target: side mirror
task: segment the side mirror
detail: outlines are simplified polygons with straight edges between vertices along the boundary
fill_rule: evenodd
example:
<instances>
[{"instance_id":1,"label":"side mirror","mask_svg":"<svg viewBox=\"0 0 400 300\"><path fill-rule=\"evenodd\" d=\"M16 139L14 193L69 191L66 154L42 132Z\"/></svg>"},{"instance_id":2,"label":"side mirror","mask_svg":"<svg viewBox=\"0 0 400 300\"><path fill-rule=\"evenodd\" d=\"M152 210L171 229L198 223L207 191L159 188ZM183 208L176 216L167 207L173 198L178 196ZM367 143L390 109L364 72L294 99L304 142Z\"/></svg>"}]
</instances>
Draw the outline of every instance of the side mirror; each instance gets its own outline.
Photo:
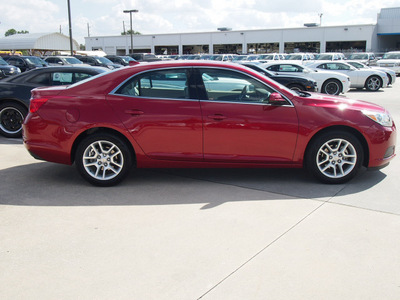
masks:
<instances>
[{"instance_id":1,"label":"side mirror","mask_svg":"<svg viewBox=\"0 0 400 300\"><path fill-rule=\"evenodd\" d=\"M270 94L268 103L270 104L277 105L282 105L287 104L287 102L282 96L282 95L276 92L271 94Z\"/></svg>"}]
</instances>

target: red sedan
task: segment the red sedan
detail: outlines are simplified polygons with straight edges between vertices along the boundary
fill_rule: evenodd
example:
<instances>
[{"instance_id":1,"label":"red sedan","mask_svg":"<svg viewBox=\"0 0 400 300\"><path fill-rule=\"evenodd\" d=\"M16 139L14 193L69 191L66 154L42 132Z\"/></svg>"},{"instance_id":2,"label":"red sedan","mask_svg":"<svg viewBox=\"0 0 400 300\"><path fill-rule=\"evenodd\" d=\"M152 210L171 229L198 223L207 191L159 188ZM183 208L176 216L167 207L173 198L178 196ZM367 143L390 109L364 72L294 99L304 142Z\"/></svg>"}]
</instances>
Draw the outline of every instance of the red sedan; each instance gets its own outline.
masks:
<instances>
[{"instance_id":1,"label":"red sedan","mask_svg":"<svg viewBox=\"0 0 400 300\"><path fill-rule=\"evenodd\" d=\"M305 167L322 182L341 183L354 177L361 166L374 168L386 166L395 155L396 129L389 113L382 107L366 102L319 94L292 91L257 72L240 65L202 61L180 61L140 64L101 75L67 87L66 86L33 89L29 113L23 125L23 138L26 147L35 158L63 164L75 164L83 177L94 185L109 186L120 182L133 167L139 168L282 167Z\"/></svg>"}]
</instances>

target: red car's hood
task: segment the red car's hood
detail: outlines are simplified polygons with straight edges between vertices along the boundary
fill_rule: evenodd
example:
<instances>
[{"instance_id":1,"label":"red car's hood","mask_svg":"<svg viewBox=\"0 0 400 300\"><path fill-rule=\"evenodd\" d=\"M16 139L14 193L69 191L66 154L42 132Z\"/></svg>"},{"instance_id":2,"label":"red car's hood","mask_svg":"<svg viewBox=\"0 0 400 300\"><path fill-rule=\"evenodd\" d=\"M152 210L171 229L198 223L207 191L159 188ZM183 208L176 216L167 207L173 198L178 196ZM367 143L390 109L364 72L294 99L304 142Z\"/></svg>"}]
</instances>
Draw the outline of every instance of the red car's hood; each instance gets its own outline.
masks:
<instances>
[{"instance_id":1,"label":"red car's hood","mask_svg":"<svg viewBox=\"0 0 400 300\"><path fill-rule=\"evenodd\" d=\"M342 96L333 96L324 94L316 93L310 93L312 97L301 97L302 102L307 105L314 105L319 107L323 106L324 107L335 107L341 109L367 110L370 110L380 112L386 112L386 109L378 105L368 102L360 100L356 100L352 99Z\"/></svg>"}]
</instances>

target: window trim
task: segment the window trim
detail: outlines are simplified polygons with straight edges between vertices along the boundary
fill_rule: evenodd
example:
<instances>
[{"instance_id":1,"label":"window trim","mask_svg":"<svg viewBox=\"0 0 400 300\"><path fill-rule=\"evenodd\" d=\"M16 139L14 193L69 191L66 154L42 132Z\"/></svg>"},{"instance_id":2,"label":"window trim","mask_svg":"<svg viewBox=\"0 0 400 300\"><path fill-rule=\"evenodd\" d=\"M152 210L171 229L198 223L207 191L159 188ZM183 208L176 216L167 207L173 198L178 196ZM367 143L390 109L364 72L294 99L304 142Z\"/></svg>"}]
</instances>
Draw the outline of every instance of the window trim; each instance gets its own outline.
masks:
<instances>
[{"instance_id":1,"label":"window trim","mask_svg":"<svg viewBox=\"0 0 400 300\"><path fill-rule=\"evenodd\" d=\"M252 75L242 71L234 69L221 67L205 66L196 66L195 69L195 73L197 73L197 77L202 81L199 70L197 69L222 69L228 71L236 72L249 77L257 81L263 85L266 85L266 83L253 76ZM228 101L214 100L202 99L198 98L201 102L222 103L239 104L256 105L260 105L273 106L273 104L260 102L248 102ZM283 94L276 90L276 89L269 85L267 85L269 88L275 92L280 94L289 104L281 105L283 107L294 107L293 103ZM204 85L202 85L196 84L198 89L205 89L201 92L206 93L206 90Z\"/></svg>"},{"instance_id":2,"label":"window trim","mask_svg":"<svg viewBox=\"0 0 400 300\"><path fill-rule=\"evenodd\" d=\"M274 105L269 103L255 102L251 102L247 103L243 102L225 101L202 99L200 97L201 92L205 93L205 88L199 75L198 69L206 69L204 68L213 69L219 69L236 72L252 78L262 84L266 85L266 83L248 73L239 70L228 68L223 67L207 66L177 66L175 67L162 67L149 70L144 70L133 75L129 77L119 84L114 89L110 91L108 95L128 97L129 98L151 99L179 101L196 101L218 103L222 103L256 105L272 106ZM183 99L181 98L166 98L138 96L119 94L117 92L123 85L134 77L139 76L145 73L156 71L168 70L172 70L175 69L188 69L190 72L188 79L189 81L189 86L193 87L194 98ZM267 85L271 89L275 92L280 94L289 104L281 105L283 107L295 107L292 101L288 97L281 93L271 86Z\"/></svg>"},{"instance_id":3,"label":"window trim","mask_svg":"<svg viewBox=\"0 0 400 300\"><path fill-rule=\"evenodd\" d=\"M168 70L180 69L185 70L189 72L187 79L189 88L191 88L191 86L194 86L194 90L195 90L197 85L194 84L193 79L193 67L189 66L190 67L184 66L178 66L173 68L167 67L160 68L149 70L145 70L135 74L132 76L128 78L121 83L109 93L109 95L122 96L132 98L137 98L156 99L169 100L180 101L199 101L198 96L197 90L194 92L190 92L190 94L195 94L191 96L196 97L194 98L167 98L157 97L141 96L121 94L117 93L118 90L129 81L135 77L142 76L142 74L153 72Z\"/></svg>"}]
</instances>

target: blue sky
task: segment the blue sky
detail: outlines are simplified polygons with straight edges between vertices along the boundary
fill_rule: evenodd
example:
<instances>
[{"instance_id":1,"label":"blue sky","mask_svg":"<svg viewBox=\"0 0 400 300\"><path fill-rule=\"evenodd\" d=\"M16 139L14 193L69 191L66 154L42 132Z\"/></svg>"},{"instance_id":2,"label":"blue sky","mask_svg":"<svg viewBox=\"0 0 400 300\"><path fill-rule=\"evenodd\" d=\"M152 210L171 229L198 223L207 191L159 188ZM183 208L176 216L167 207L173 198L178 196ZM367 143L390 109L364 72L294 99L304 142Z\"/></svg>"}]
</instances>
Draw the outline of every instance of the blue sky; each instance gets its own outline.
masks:
<instances>
[{"instance_id":1,"label":"blue sky","mask_svg":"<svg viewBox=\"0 0 400 300\"><path fill-rule=\"evenodd\" d=\"M138 13L133 14L133 29L145 34L215 31L220 27L229 27L235 30L301 27L306 23L320 23L319 13L323 13L322 20L322 26L361 24L375 24L381 8L400 6L400 0L373 1L361 0L284 0L276 1L254 0L205 0L199 1L175 0L70 0L72 19L72 37L80 43L84 45L84 37L88 36L88 23L90 36L119 35L123 30L123 22L129 30L129 14L123 14L124 9L138 9ZM9 29L27 30L31 33L58 32L68 35L68 23L67 0L31 0L17 1L0 0L2 11L0 18L0 37L4 37L4 33Z\"/></svg>"}]
</instances>

